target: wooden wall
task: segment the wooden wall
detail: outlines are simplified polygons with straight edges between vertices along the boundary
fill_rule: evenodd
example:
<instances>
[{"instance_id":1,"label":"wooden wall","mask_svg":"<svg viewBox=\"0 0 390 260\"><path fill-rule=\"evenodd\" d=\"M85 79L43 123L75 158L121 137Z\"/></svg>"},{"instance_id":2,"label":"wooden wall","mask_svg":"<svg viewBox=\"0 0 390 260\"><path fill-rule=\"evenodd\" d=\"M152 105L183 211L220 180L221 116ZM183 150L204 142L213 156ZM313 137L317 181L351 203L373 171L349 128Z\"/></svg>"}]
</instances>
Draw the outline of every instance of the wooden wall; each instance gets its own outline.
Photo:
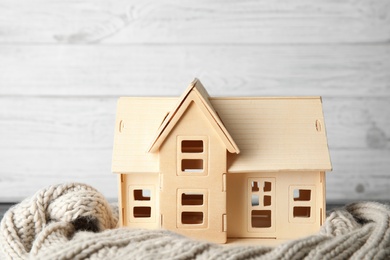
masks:
<instances>
[{"instance_id":1,"label":"wooden wall","mask_svg":"<svg viewBox=\"0 0 390 260\"><path fill-rule=\"evenodd\" d=\"M17 0L0 0L0 202L20 200L46 185L71 181L85 182L101 190L108 198L115 199L117 193L116 178L110 171L116 101L119 96L179 96L194 76L200 78L212 96L249 96L322 95L331 155L334 171L327 176L327 196L329 201L372 200L389 200L390 183L390 1L384 0L313 0L275 1L271 0L217 1L175 1L171 0L137 1L80 0L76 1L50 0L23 1Z\"/></svg>"}]
</instances>

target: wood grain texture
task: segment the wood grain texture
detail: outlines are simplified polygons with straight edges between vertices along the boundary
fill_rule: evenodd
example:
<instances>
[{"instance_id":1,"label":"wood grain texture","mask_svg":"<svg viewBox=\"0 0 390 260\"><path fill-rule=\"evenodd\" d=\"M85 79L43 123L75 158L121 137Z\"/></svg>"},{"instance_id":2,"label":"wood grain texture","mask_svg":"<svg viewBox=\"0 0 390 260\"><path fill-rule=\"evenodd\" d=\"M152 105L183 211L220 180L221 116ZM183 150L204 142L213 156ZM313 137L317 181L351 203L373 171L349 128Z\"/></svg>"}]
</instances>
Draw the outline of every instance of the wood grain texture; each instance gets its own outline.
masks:
<instances>
[{"instance_id":1,"label":"wood grain texture","mask_svg":"<svg viewBox=\"0 0 390 260\"><path fill-rule=\"evenodd\" d=\"M386 0L306 0L280 1L264 0L226 1L120 0L116 2L84 0L75 1L39 0L29 2L18 0L0 0L0 202L17 201L31 195L41 187L55 183L75 181L85 182L99 189L109 198L115 200L117 194L116 176L110 173L116 100L120 96L179 96L194 77L199 77L211 96L322 96L330 150L334 172L327 175L327 201L376 200L389 200L390 136L390 2Z\"/></svg>"},{"instance_id":2,"label":"wood grain texture","mask_svg":"<svg viewBox=\"0 0 390 260\"><path fill-rule=\"evenodd\" d=\"M390 44L382 45L356 45L352 46L336 45L308 45L226 46L183 46L179 45L157 46L135 46L73 45L58 46L52 45L4 46L0 47L0 95L67 96L107 96L134 95L138 96L161 95L179 96L194 77L200 78L212 96L238 95L243 96L267 96L280 95L285 96L308 95L357 97L362 96L390 96Z\"/></svg>"},{"instance_id":3,"label":"wood grain texture","mask_svg":"<svg viewBox=\"0 0 390 260\"><path fill-rule=\"evenodd\" d=\"M3 35L0 42L7 43L23 43L27 42L40 43L95 43L99 42L120 44L127 43L179 43L183 44L226 43L240 44L247 43L348 43L387 42L390 38L390 3L385 0L349 0L333 1L327 0L313 1L309 0L279 1L266 0L260 1L251 0L239 1L191 1L187 0L181 1L168 0L156 1L140 1L122 0L114 2L86 0L76 1L38 0L28 4L22 1L2 0L0 7L0 31Z\"/></svg>"}]
</instances>

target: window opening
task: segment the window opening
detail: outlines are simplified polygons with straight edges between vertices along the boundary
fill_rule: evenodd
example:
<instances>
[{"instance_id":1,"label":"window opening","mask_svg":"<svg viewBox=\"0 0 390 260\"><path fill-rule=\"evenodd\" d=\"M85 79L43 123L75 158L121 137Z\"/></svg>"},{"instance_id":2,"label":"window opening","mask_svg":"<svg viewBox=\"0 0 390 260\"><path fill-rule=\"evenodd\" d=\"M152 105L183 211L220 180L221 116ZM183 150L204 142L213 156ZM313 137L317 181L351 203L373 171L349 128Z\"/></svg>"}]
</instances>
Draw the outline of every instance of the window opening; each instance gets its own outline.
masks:
<instances>
[{"instance_id":1,"label":"window opening","mask_svg":"<svg viewBox=\"0 0 390 260\"><path fill-rule=\"evenodd\" d=\"M203 224L203 212L182 212L181 218L182 220L182 224Z\"/></svg>"},{"instance_id":2,"label":"window opening","mask_svg":"<svg viewBox=\"0 0 390 260\"><path fill-rule=\"evenodd\" d=\"M261 233L268 232L275 232L275 220L271 217L274 217L275 207L275 201L271 198L275 196L275 178L265 177L256 177L254 178L248 178L248 204L246 216L247 216L247 223L248 231L251 232Z\"/></svg>"},{"instance_id":3,"label":"window opening","mask_svg":"<svg viewBox=\"0 0 390 260\"><path fill-rule=\"evenodd\" d=\"M271 196L265 195L263 198L263 205L266 206L270 206L271 204Z\"/></svg>"},{"instance_id":4,"label":"window opening","mask_svg":"<svg viewBox=\"0 0 390 260\"><path fill-rule=\"evenodd\" d=\"M181 149L182 153L202 153L204 149L203 142L202 140L183 140L181 145Z\"/></svg>"},{"instance_id":5,"label":"window opening","mask_svg":"<svg viewBox=\"0 0 390 260\"><path fill-rule=\"evenodd\" d=\"M182 205L203 205L203 194L193 193L182 193L182 199L181 197L182 203Z\"/></svg>"},{"instance_id":6,"label":"window opening","mask_svg":"<svg viewBox=\"0 0 390 260\"><path fill-rule=\"evenodd\" d=\"M289 199L290 203L289 210L289 221L293 223L293 222L298 223L312 223L316 221L316 217L317 211L312 209L315 209L316 202L315 197L316 193L315 190L315 186L295 186L289 186Z\"/></svg>"},{"instance_id":7,"label":"window opening","mask_svg":"<svg viewBox=\"0 0 390 260\"><path fill-rule=\"evenodd\" d=\"M271 182L264 181L266 182L264 182L263 191L266 192L270 192L271 190Z\"/></svg>"},{"instance_id":8,"label":"window opening","mask_svg":"<svg viewBox=\"0 0 390 260\"><path fill-rule=\"evenodd\" d=\"M200 229L207 228L208 224L208 189L177 189L176 214L176 223L178 228L183 228Z\"/></svg>"},{"instance_id":9,"label":"window opening","mask_svg":"<svg viewBox=\"0 0 390 260\"><path fill-rule=\"evenodd\" d=\"M201 159L183 159L182 162L181 168L182 172L202 172L203 170L203 160Z\"/></svg>"},{"instance_id":10,"label":"window opening","mask_svg":"<svg viewBox=\"0 0 390 260\"><path fill-rule=\"evenodd\" d=\"M295 189L293 193L294 199L294 201L310 201L311 197L311 190L299 189Z\"/></svg>"},{"instance_id":11,"label":"window opening","mask_svg":"<svg viewBox=\"0 0 390 260\"><path fill-rule=\"evenodd\" d=\"M134 207L133 210L133 214L134 218L150 218L151 216L151 207Z\"/></svg>"},{"instance_id":12,"label":"window opening","mask_svg":"<svg viewBox=\"0 0 390 260\"><path fill-rule=\"evenodd\" d=\"M254 228L266 228L271 227L271 210L252 210L251 213L251 226Z\"/></svg>"},{"instance_id":13,"label":"window opening","mask_svg":"<svg viewBox=\"0 0 390 260\"><path fill-rule=\"evenodd\" d=\"M251 200L252 206L259 206L259 195L253 194L252 193L252 198Z\"/></svg>"},{"instance_id":14,"label":"window opening","mask_svg":"<svg viewBox=\"0 0 390 260\"><path fill-rule=\"evenodd\" d=\"M184 176L201 176L208 175L208 140L207 136L177 136L177 170L176 174Z\"/></svg>"},{"instance_id":15,"label":"window opening","mask_svg":"<svg viewBox=\"0 0 390 260\"><path fill-rule=\"evenodd\" d=\"M150 196L151 193L149 189L135 189L133 193L134 195L134 200L139 201L150 201L151 197Z\"/></svg>"},{"instance_id":16,"label":"window opening","mask_svg":"<svg viewBox=\"0 0 390 260\"><path fill-rule=\"evenodd\" d=\"M299 208L298 206L293 208L293 217L295 218L299 217L297 218L310 218L310 207L304 207L300 206Z\"/></svg>"}]
</instances>

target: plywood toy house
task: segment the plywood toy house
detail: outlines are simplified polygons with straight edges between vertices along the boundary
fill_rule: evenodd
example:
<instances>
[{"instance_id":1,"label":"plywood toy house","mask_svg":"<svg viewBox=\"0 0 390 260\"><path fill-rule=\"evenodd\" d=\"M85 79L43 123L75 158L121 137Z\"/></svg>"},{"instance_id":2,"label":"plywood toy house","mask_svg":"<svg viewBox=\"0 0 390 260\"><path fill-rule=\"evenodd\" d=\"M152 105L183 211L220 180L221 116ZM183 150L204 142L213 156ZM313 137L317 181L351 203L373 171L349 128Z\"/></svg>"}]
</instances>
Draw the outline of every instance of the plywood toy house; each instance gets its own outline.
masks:
<instances>
[{"instance_id":1,"label":"plywood toy house","mask_svg":"<svg viewBox=\"0 0 390 260\"><path fill-rule=\"evenodd\" d=\"M229 238L240 239L291 239L312 234L318 231L325 218L325 172L331 170L331 166L320 97L210 97L199 80L195 79L179 98L154 97L123 97L118 100L112 168L119 177L119 193L120 225L138 228L163 228L194 238L223 243Z\"/></svg>"}]
</instances>

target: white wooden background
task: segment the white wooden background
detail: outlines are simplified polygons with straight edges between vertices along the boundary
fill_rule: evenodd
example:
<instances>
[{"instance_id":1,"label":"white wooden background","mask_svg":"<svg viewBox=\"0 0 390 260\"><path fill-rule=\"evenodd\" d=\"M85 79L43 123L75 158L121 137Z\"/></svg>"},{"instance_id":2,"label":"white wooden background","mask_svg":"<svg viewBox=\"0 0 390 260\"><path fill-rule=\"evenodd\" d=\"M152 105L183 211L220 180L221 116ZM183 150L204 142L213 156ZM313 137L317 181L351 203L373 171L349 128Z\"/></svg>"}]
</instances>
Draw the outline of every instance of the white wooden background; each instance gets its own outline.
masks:
<instances>
[{"instance_id":1,"label":"white wooden background","mask_svg":"<svg viewBox=\"0 0 390 260\"><path fill-rule=\"evenodd\" d=\"M327 197L330 202L368 199L373 200L389 200L390 182L390 0L305 0L181 1L168 0L138 1L81 0L75 1L53 0L0 0L0 202L17 201L32 194L43 186L70 181L85 182L99 189L110 199L116 199L116 177L110 172L116 102L118 96L179 96L194 76L200 78L212 96L251 96L322 95L331 155L334 171L327 176Z\"/></svg>"}]
</instances>

